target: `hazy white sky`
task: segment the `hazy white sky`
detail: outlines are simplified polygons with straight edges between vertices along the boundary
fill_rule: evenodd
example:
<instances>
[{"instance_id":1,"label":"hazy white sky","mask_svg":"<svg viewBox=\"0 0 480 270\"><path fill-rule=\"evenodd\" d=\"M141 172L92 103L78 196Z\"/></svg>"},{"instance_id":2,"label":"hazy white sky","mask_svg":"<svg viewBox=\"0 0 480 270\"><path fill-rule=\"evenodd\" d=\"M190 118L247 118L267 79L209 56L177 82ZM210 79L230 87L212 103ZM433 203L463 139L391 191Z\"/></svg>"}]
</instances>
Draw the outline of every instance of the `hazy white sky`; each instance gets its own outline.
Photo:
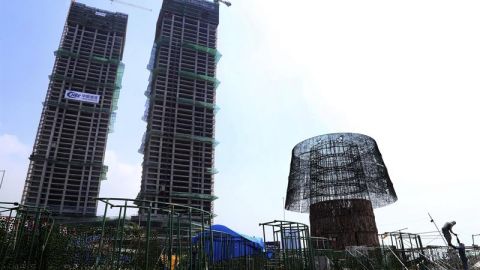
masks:
<instances>
[{"instance_id":1,"label":"hazy white sky","mask_svg":"<svg viewBox=\"0 0 480 270\"><path fill-rule=\"evenodd\" d=\"M216 138L221 143L216 149L216 167L220 172L215 179L215 194L220 197L215 204L216 222L247 234L260 235L258 223L283 218L282 199L285 195L291 150L296 143L313 136L336 132L360 132L376 139L399 198L393 205L375 210L379 232L395 230L407 227L409 232L422 232L435 230L426 213L431 213L441 226L446 220L457 220L455 229L468 244L473 233L480 233L479 194L480 130L479 126L480 52L480 1L411 0L395 1L352 0L326 1L243 0L234 2L230 9L222 6L217 45L223 56L219 63L217 76L222 82L217 92L217 103L221 108L216 119ZM54 58L53 51L57 48L69 3L67 0L21 1L0 1L0 156L0 169L7 169L5 183L0 192L0 200L19 200L46 90ZM139 190L142 156L137 153L145 126L141 119L146 98L142 95L147 85L148 73L146 69L161 1L145 0L130 1L154 9L148 12L101 0L81 0L88 5L129 13L129 25L124 57L126 68L117 117L115 132L109 136L106 163L109 167L108 180L102 183L101 195L134 198ZM308 215L286 211L286 219L308 223Z\"/></svg>"}]
</instances>

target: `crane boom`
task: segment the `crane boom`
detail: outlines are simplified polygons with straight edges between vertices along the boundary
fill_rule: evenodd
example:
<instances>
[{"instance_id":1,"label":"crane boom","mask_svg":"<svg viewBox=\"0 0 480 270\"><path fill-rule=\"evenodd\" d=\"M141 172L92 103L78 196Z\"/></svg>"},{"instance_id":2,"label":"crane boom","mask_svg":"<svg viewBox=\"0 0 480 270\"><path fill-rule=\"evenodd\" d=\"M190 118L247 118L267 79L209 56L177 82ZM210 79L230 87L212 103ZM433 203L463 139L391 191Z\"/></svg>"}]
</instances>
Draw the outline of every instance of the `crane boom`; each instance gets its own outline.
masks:
<instances>
[{"instance_id":1,"label":"crane boom","mask_svg":"<svg viewBox=\"0 0 480 270\"><path fill-rule=\"evenodd\" d=\"M219 2L220 2L224 4L228 7L232 6L231 5L231 2L230 2L226 0L216 0L214 1L218 3Z\"/></svg>"},{"instance_id":2,"label":"crane boom","mask_svg":"<svg viewBox=\"0 0 480 270\"><path fill-rule=\"evenodd\" d=\"M110 0L112 3L115 2L117 3L126 5L132 7L140 9L151 12L153 10L142 6L137 5L127 2L120 0Z\"/></svg>"}]
</instances>

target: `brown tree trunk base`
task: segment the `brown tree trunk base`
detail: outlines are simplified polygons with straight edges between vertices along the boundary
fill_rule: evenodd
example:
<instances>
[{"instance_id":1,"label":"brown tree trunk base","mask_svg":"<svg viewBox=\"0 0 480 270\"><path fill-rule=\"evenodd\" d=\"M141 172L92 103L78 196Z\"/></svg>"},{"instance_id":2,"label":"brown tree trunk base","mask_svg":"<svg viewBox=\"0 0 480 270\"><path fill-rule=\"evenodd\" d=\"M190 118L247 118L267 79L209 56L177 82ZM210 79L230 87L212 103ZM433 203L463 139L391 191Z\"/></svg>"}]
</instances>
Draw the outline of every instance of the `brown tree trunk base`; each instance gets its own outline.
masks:
<instances>
[{"instance_id":1,"label":"brown tree trunk base","mask_svg":"<svg viewBox=\"0 0 480 270\"><path fill-rule=\"evenodd\" d=\"M311 235L315 237L325 237L331 239L333 249L344 249L348 246L379 246L378 233L372 206L370 200L360 199L350 199L348 200L334 200L317 203L310 206L310 221Z\"/></svg>"}]
</instances>

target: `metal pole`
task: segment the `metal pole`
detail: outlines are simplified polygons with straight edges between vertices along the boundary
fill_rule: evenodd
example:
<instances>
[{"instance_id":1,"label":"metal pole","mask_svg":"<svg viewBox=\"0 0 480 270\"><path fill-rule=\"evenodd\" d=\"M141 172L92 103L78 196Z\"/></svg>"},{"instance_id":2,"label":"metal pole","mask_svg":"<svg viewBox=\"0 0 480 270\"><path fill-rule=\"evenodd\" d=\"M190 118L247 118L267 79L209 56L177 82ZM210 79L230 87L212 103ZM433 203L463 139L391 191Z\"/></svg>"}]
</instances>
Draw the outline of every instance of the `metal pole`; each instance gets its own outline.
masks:
<instances>
[{"instance_id":1,"label":"metal pole","mask_svg":"<svg viewBox=\"0 0 480 270\"><path fill-rule=\"evenodd\" d=\"M193 268L193 247L192 230L192 210L191 208L187 208L189 209L189 233L188 231L189 235L189 269L192 270ZM198 238L197 239L198 241ZM198 255L198 252L197 253Z\"/></svg>"},{"instance_id":2,"label":"metal pole","mask_svg":"<svg viewBox=\"0 0 480 270\"><path fill-rule=\"evenodd\" d=\"M150 246L151 230L151 212L152 210L151 203L148 209L147 224L147 234L146 244L145 263L145 269L148 270L149 268L149 250Z\"/></svg>"},{"instance_id":3,"label":"metal pole","mask_svg":"<svg viewBox=\"0 0 480 270\"><path fill-rule=\"evenodd\" d=\"M286 241L284 233L285 233L284 230L285 229L283 225L283 221L280 221L280 240L282 245L283 261L284 265L287 265L287 248Z\"/></svg>"},{"instance_id":4,"label":"metal pole","mask_svg":"<svg viewBox=\"0 0 480 270\"><path fill-rule=\"evenodd\" d=\"M126 199L124 204L123 211L123 216L121 220L121 228L120 241L118 255L118 268L120 268L120 266L122 255L123 244L125 228L125 223L127 206L128 201Z\"/></svg>"},{"instance_id":5,"label":"metal pole","mask_svg":"<svg viewBox=\"0 0 480 270\"><path fill-rule=\"evenodd\" d=\"M12 227L16 227L14 225L16 224L12 223L12 217L13 209L10 209L9 213L8 220L5 227L5 241L2 245L2 249L0 249L0 259L3 258L2 262L6 259L6 254L8 247L10 243L9 239L13 237L9 236L11 235L11 231L9 235L9 232L10 224L12 224ZM14 228L11 229L14 230ZM2 264L2 265L4 264L3 262ZM5 252L5 255L2 254L4 254Z\"/></svg>"},{"instance_id":6,"label":"metal pole","mask_svg":"<svg viewBox=\"0 0 480 270\"><path fill-rule=\"evenodd\" d=\"M406 261L406 257L404 245L403 240L402 234L400 231L399 235L400 241L401 252L403 261Z\"/></svg>"},{"instance_id":7,"label":"metal pole","mask_svg":"<svg viewBox=\"0 0 480 270\"><path fill-rule=\"evenodd\" d=\"M42 266L43 258L45 250L49 240L50 236L55 224L55 220L51 217L51 213L48 213L48 217L47 220L48 222L51 218L51 223L50 228L46 237L45 242L42 247L42 249L40 257L40 262L39 264L41 268Z\"/></svg>"},{"instance_id":8,"label":"metal pole","mask_svg":"<svg viewBox=\"0 0 480 270\"><path fill-rule=\"evenodd\" d=\"M105 235L105 227L106 219L108 204L108 200L106 200L104 212L102 222L101 236L100 240L99 247L95 264L95 268L96 270L98 266L101 258L101 253L103 248L103 244Z\"/></svg>"},{"instance_id":9,"label":"metal pole","mask_svg":"<svg viewBox=\"0 0 480 270\"><path fill-rule=\"evenodd\" d=\"M35 216L35 221L34 221L32 233L30 246L29 253L27 261L27 264L29 264L35 244L37 235L37 228L39 228L38 223L40 222L40 218L41 214L40 215L40 210L37 209Z\"/></svg>"},{"instance_id":10,"label":"metal pole","mask_svg":"<svg viewBox=\"0 0 480 270\"><path fill-rule=\"evenodd\" d=\"M171 270L173 249L173 215L175 212L174 205L170 206L169 221L169 247L167 264L168 262L168 267L167 269Z\"/></svg>"},{"instance_id":11,"label":"metal pole","mask_svg":"<svg viewBox=\"0 0 480 270\"><path fill-rule=\"evenodd\" d=\"M177 243L174 262L174 266L175 268L178 262L179 258L179 256L183 255L180 253L182 252L181 247L181 235L180 237L181 226L180 213L178 213L177 218L177 225L176 223L177 231Z\"/></svg>"},{"instance_id":12,"label":"metal pole","mask_svg":"<svg viewBox=\"0 0 480 270\"><path fill-rule=\"evenodd\" d=\"M112 265L115 265L116 263L117 243L120 236L119 237L120 228L122 213L122 206L119 207L119 212L117 224L117 228L115 232L115 238L113 244L113 251L111 255Z\"/></svg>"},{"instance_id":13,"label":"metal pole","mask_svg":"<svg viewBox=\"0 0 480 270\"><path fill-rule=\"evenodd\" d=\"M480 234L472 234L472 246L474 251L475 257L476 259L478 256L477 249L478 249L475 245L475 238L476 236L480 236Z\"/></svg>"},{"instance_id":14,"label":"metal pole","mask_svg":"<svg viewBox=\"0 0 480 270\"><path fill-rule=\"evenodd\" d=\"M430 222L434 223L435 226L439 234L447 247L448 247L448 244L445 238L444 237L443 233L441 233L436 223L430 214L429 212L428 214L430 218Z\"/></svg>"},{"instance_id":15,"label":"metal pole","mask_svg":"<svg viewBox=\"0 0 480 270\"><path fill-rule=\"evenodd\" d=\"M1 173L2 171L2 177L0 183L0 190L3 184L4 177L6 172L6 170L0 170Z\"/></svg>"},{"instance_id":16,"label":"metal pole","mask_svg":"<svg viewBox=\"0 0 480 270\"><path fill-rule=\"evenodd\" d=\"M208 220L210 229L209 234L210 232L210 252L211 268L214 269L215 269L214 258L214 243L212 227L212 217L209 213L208 215Z\"/></svg>"}]
</instances>

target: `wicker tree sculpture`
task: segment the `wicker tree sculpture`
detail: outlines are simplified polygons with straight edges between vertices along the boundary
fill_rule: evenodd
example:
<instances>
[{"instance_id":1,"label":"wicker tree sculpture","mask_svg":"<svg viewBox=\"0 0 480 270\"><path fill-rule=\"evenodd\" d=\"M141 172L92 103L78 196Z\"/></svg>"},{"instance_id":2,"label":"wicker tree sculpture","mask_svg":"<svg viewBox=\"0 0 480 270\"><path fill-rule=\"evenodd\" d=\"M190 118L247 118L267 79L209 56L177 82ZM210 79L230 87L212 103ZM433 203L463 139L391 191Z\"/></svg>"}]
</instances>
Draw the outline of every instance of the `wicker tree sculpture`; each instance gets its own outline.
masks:
<instances>
[{"instance_id":1,"label":"wicker tree sculpture","mask_svg":"<svg viewBox=\"0 0 480 270\"><path fill-rule=\"evenodd\" d=\"M337 133L318 136L306 140L296 145L293 149L285 208L292 211L303 212L310 212L311 236L326 237L332 240L334 248L343 249L347 246L375 246L379 245L373 209L393 203L398 199L376 143L372 138L361 134L347 133Z\"/></svg>"}]
</instances>

